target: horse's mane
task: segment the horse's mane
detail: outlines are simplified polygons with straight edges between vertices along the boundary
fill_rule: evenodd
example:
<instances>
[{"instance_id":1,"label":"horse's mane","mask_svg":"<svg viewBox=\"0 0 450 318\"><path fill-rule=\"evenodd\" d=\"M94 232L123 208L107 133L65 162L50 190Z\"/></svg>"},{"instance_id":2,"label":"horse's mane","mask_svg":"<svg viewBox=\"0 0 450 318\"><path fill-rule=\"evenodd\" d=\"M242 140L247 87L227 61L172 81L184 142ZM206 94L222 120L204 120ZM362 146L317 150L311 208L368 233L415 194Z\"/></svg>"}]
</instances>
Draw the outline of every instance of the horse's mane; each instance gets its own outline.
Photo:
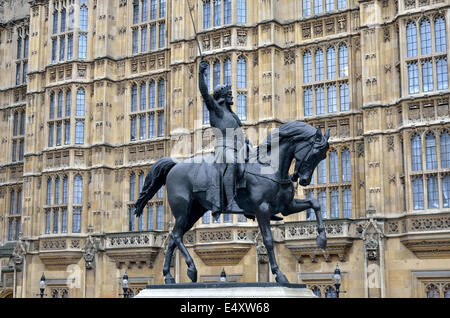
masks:
<instances>
[{"instance_id":1,"label":"horse's mane","mask_svg":"<svg viewBox=\"0 0 450 318\"><path fill-rule=\"evenodd\" d=\"M310 125L306 123L299 121L291 121L281 125L277 128L272 131L266 138L257 148L259 153L260 148L266 148L268 151L271 147L271 144L275 142L282 143L285 139L294 140L306 140L310 138L316 134L317 129Z\"/></svg>"}]
</instances>

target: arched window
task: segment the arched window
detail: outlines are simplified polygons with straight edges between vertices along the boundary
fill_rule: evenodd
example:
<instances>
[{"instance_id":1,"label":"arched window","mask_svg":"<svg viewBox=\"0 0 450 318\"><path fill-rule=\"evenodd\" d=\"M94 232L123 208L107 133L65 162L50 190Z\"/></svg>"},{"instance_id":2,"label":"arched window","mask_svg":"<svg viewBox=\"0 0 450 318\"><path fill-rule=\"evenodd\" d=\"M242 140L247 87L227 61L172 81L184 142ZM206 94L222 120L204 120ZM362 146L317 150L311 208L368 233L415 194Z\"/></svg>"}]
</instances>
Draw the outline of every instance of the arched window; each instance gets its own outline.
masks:
<instances>
[{"instance_id":1,"label":"arched window","mask_svg":"<svg viewBox=\"0 0 450 318\"><path fill-rule=\"evenodd\" d=\"M141 18L141 22L143 22L147 21L148 13L148 0L142 0L142 7Z\"/></svg>"},{"instance_id":2,"label":"arched window","mask_svg":"<svg viewBox=\"0 0 450 318\"><path fill-rule=\"evenodd\" d=\"M241 57L240 57L237 62L237 88L239 89L243 89L247 87L246 83L247 81L247 73L246 62L245 58ZM209 72L209 68L208 66L208 70Z\"/></svg>"},{"instance_id":3,"label":"arched window","mask_svg":"<svg viewBox=\"0 0 450 318\"><path fill-rule=\"evenodd\" d=\"M156 97L155 82L152 80L149 85L149 108L151 109L155 108L155 99Z\"/></svg>"},{"instance_id":4,"label":"arched window","mask_svg":"<svg viewBox=\"0 0 450 318\"><path fill-rule=\"evenodd\" d=\"M54 204L59 204L60 202L60 178L57 176L55 179L55 183L54 200Z\"/></svg>"},{"instance_id":5,"label":"arched window","mask_svg":"<svg viewBox=\"0 0 450 318\"><path fill-rule=\"evenodd\" d=\"M430 23L428 19L423 19L420 24L420 36L421 50L421 54L424 55L431 54L431 27Z\"/></svg>"},{"instance_id":6,"label":"arched window","mask_svg":"<svg viewBox=\"0 0 450 318\"><path fill-rule=\"evenodd\" d=\"M443 131L440 135L440 147L441 167L443 169L450 168L450 136L448 132L449 131Z\"/></svg>"},{"instance_id":7,"label":"arched window","mask_svg":"<svg viewBox=\"0 0 450 318\"><path fill-rule=\"evenodd\" d=\"M450 298L450 284L448 284L443 288L444 292L444 298Z\"/></svg>"},{"instance_id":8,"label":"arched window","mask_svg":"<svg viewBox=\"0 0 450 318\"><path fill-rule=\"evenodd\" d=\"M147 208L147 230L153 230L154 228L154 210L153 205L149 205Z\"/></svg>"},{"instance_id":9,"label":"arched window","mask_svg":"<svg viewBox=\"0 0 450 318\"><path fill-rule=\"evenodd\" d=\"M87 55L87 36L85 33L81 33L79 34L79 38L78 47L79 45L78 52L78 58L82 59L86 59Z\"/></svg>"},{"instance_id":10,"label":"arched window","mask_svg":"<svg viewBox=\"0 0 450 318\"><path fill-rule=\"evenodd\" d=\"M433 284L431 284L427 286L426 291L427 298L440 298L440 292L438 287Z\"/></svg>"},{"instance_id":11,"label":"arched window","mask_svg":"<svg viewBox=\"0 0 450 318\"><path fill-rule=\"evenodd\" d=\"M148 132L148 136L150 139L155 137L155 117L154 113L150 113L152 114L149 114L149 119Z\"/></svg>"},{"instance_id":12,"label":"arched window","mask_svg":"<svg viewBox=\"0 0 450 318\"><path fill-rule=\"evenodd\" d=\"M135 84L133 84L131 90L131 112L133 112L137 111L137 85Z\"/></svg>"},{"instance_id":13,"label":"arched window","mask_svg":"<svg viewBox=\"0 0 450 318\"><path fill-rule=\"evenodd\" d=\"M18 135L19 119L19 115L17 111L15 113L14 111L13 122L13 136L17 136Z\"/></svg>"},{"instance_id":14,"label":"arched window","mask_svg":"<svg viewBox=\"0 0 450 318\"><path fill-rule=\"evenodd\" d=\"M308 83L312 81L312 60L311 53L308 51L306 51L303 56L303 81L304 83Z\"/></svg>"},{"instance_id":15,"label":"arched window","mask_svg":"<svg viewBox=\"0 0 450 318\"><path fill-rule=\"evenodd\" d=\"M135 141L137 136L137 118L136 116L132 116L130 120L130 137L131 141Z\"/></svg>"},{"instance_id":16,"label":"arched window","mask_svg":"<svg viewBox=\"0 0 450 318\"><path fill-rule=\"evenodd\" d=\"M140 110L145 110L146 108L146 94L147 90L146 83L142 83L140 87Z\"/></svg>"},{"instance_id":17,"label":"arched window","mask_svg":"<svg viewBox=\"0 0 450 318\"><path fill-rule=\"evenodd\" d=\"M47 205L51 205L52 193L52 178L48 178L47 181L47 194L46 203Z\"/></svg>"},{"instance_id":18,"label":"arched window","mask_svg":"<svg viewBox=\"0 0 450 318\"><path fill-rule=\"evenodd\" d=\"M434 21L435 25L434 30L435 28L435 49L436 53L442 52L446 52L446 35L445 22L444 18L440 16L441 17L437 17Z\"/></svg>"},{"instance_id":19,"label":"arched window","mask_svg":"<svg viewBox=\"0 0 450 318\"><path fill-rule=\"evenodd\" d=\"M334 84L332 84L327 87L327 96L328 112L331 113L336 112L337 110L337 102L336 89L336 85Z\"/></svg>"},{"instance_id":20,"label":"arched window","mask_svg":"<svg viewBox=\"0 0 450 318\"><path fill-rule=\"evenodd\" d=\"M82 4L80 10L80 30L83 31L87 31L88 25L88 9L86 5L84 4Z\"/></svg>"},{"instance_id":21,"label":"arched window","mask_svg":"<svg viewBox=\"0 0 450 318\"><path fill-rule=\"evenodd\" d=\"M341 83L339 87L340 103L340 111L348 111L349 109L349 92L348 85L345 81L344 83Z\"/></svg>"},{"instance_id":22,"label":"arched window","mask_svg":"<svg viewBox=\"0 0 450 318\"><path fill-rule=\"evenodd\" d=\"M230 24L231 22L231 0L224 0L224 24Z\"/></svg>"},{"instance_id":23,"label":"arched window","mask_svg":"<svg viewBox=\"0 0 450 318\"><path fill-rule=\"evenodd\" d=\"M334 150L329 153L329 164L330 182L333 183L337 183L338 181L338 159L337 152Z\"/></svg>"},{"instance_id":24,"label":"arched window","mask_svg":"<svg viewBox=\"0 0 450 318\"><path fill-rule=\"evenodd\" d=\"M80 116L81 117L85 116L85 91L83 88L79 88L77 92L76 101L76 116Z\"/></svg>"},{"instance_id":25,"label":"arched window","mask_svg":"<svg viewBox=\"0 0 450 318\"><path fill-rule=\"evenodd\" d=\"M237 114L240 120L244 121L247 120L247 98L246 94L238 94L237 107Z\"/></svg>"},{"instance_id":26,"label":"arched window","mask_svg":"<svg viewBox=\"0 0 450 318\"><path fill-rule=\"evenodd\" d=\"M74 178L74 182L73 199L73 204L82 204L82 179L81 175L77 174Z\"/></svg>"},{"instance_id":27,"label":"arched window","mask_svg":"<svg viewBox=\"0 0 450 318\"><path fill-rule=\"evenodd\" d=\"M214 2L214 26L220 26L221 22L221 0L213 0Z\"/></svg>"},{"instance_id":28,"label":"arched window","mask_svg":"<svg viewBox=\"0 0 450 318\"><path fill-rule=\"evenodd\" d=\"M159 0L159 18L161 18L165 17L166 11L166 0Z\"/></svg>"},{"instance_id":29,"label":"arched window","mask_svg":"<svg viewBox=\"0 0 450 318\"><path fill-rule=\"evenodd\" d=\"M15 213L14 211L15 205L15 192L13 189L10 193L10 210L9 214L12 215L16 214ZM51 186L51 179L49 179L50 181L50 188ZM49 192L47 189L47 197ZM48 206L51 203L47 203ZM51 187L50 189L50 194L51 192ZM47 188L48 190L48 185Z\"/></svg>"},{"instance_id":30,"label":"arched window","mask_svg":"<svg viewBox=\"0 0 450 318\"><path fill-rule=\"evenodd\" d=\"M62 198L62 202L63 204L67 204L68 202L68 177L66 176L64 176L63 181L63 187Z\"/></svg>"},{"instance_id":31,"label":"arched window","mask_svg":"<svg viewBox=\"0 0 450 318\"><path fill-rule=\"evenodd\" d=\"M324 67L323 52L321 49L317 49L315 52L315 79L316 81L320 81L324 79Z\"/></svg>"},{"instance_id":32,"label":"arched window","mask_svg":"<svg viewBox=\"0 0 450 318\"><path fill-rule=\"evenodd\" d=\"M246 22L247 12L247 8L246 4L247 0L237 0L237 23L241 24L245 24Z\"/></svg>"},{"instance_id":33,"label":"arched window","mask_svg":"<svg viewBox=\"0 0 450 318\"><path fill-rule=\"evenodd\" d=\"M210 28L211 12L211 2L209 1L203 1L203 29L207 29Z\"/></svg>"},{"instance_id":34,"label":"arched window","mask_svg":"<svg viewBox=\"0 0 450 318\"><path fill-rule=\"evenodd\" d=\"M328 79L332 79L336 77L336 56L334 47L329 47L327 50L327 77Z\"/></svg>"},{"instance_id":35,"label":"arched window","mask_svg":"<svg viewBox=\"0 0 450 318\"><path fill-rule=\"evenodd\" d=\"M350 151L346 149L344 149L341 153L341 161L342 177L342 181L345 182L350 182L351 180L351 166L350 155Z\"/></svg>"},{"instance_id":36,"label":"arched window","mask_svg":"<svg viewBox=\"0 0 450 318\"><path fill-rule=\"evenodd\" d=\"M443 207L445 208L449 208L450 206L450 175L444 175L442 179L442 192Z\"/></svg>"},{"instance_id":37,"label":"arched window","mask_svg":"<svg viewBox=\"0 0 450 318\"><path fill-rule=\"evenodd\" d=\"M146 121L147 119L145 114L141 114L140 116L139 114L139 140L143 140L146 139Z\"/></svg>"},{"instance_id":38,"label":"arched window","mask_svg":"<svg viewBox=\"0 0 450 318\"><path fill-rule=\"evenodd\" d=\"M325 111L324 92L324 88L321 84L321 86L316 86L315 91L316 110L316 115L323 114Z\"/></svg>"},{"instance_id":39,"label":"arched window","mask_svg":"<svg viewBox=\"0 0 450 318\"><path fill-rule=\"evenodd\" d=\"M339 47L338 53L339 57L339 76L342 77L347 77L348 75L348 50L345 44L341 44Z\"/></svg>"},{"instance_id":40,"label":"arched window","mask_svg":"<svg viewBox=\"0 0 450 318\"><path fill-rule=\"evenodd\" d=\"M422 177L417 177L412 180L413 189L413 209L416 210L420 210L424 209L424 201L423 182Z\"/></svg>"},{"instance_id":41,"label":"arched window","mask_svg":"<svg viewBox=\"0 0 450 318\"><path fill-rule=\"evenodd\" d=\"M437 89L440 90L448 89L448 79L447 62L447 58L445 57L441 57L443 58L438 58L436 61L436 69L437 85Z\"/></svg>"},{"instance_id":42,"label":"arched window","mask_svg":"<svg viewBox=\"0 0 450 318\"><path fill-rule=\"evenodd\" d=\"M60 118L62 117L63 105L63 92L61 91L59 91L58 95L57 112L57 117Z\"/></svg>"},{"instance_id":43,"label":"arched window","mask_svg":"<svg viewBox=\"0 0 450 318\"><path fill-rule=\"evenodd\" d=\"M337 295L335 289L332 287L330 286L326 289L325 294L325 298L337 298Z\"/></svg>"},{"instance_id":44,"label":"arched window","mask_svg":"<svg viewBox=\"0 0 450 318\"><path fill-rule=\"evenodd\" d=\"M63 8L61 11L61 20L60 31L61 33L65 32L66 24L66 10Z\"/></svg>"},{"instance_id":45,"label":"arched window","mask_svg":"<svg viewBox=\"0 0 450 318\"><path fill-rule=\"evenodd\" d=\"M418 67L417 62L413 62L408 64L408 77L409 93L412 94L419 93L419 82Z\"/></svg>"},{"instance_id":46,"label":"arched window","mask_svg":"<svg viewBox=\"0 0 450 318\"><path fill-rule=\"evenodd\" d=\"M314 14L318 14L322 13L322 0L312 0L310 1L314 1Z\"/></svg>"},{"instance_id":47,"label":"arched window","mask_svg":"<svg viewBox=\"0 0 450 318\"><path fill-rule=\"evenodd\" d=\"M417 56L417 30L415 22L411 22L407 24L406 29L407 52L407 57L412 57Z\"/></svg>"},{"instance_id":48,"label":"arched window","mask_svg":"<svg viewBox=\"0 0 450 318\"><path fill-rule=\"evenodd\" d=\"M436 142L435 135L432 133L428 133L426 136L425 140L426 152L426 168L429 170L433 169L437 169L437 163L436 146Z\"/></svg>"},{"instance_id":49,"label":"arched window","mask_svg":"<svg viewBox=\"0 0 450 318\"><path fill-rule=\"evenodd\" d=\"M322 218L327 218L327 195L325 190L320 190L318 193L318 199L321 209L322 214Z\"/></svg>"},{"instance_id":50,"label":"arched window","mask_svg":"<svg viewBox=\"0 0 450 318\"><path fill-rule=\"evenodd\" d=\"M224 62L223 66L224 80L224 84L227 85L231 85L231 62L229 58L227 58Z\"/></svg>"},{"instance_id":51,"label":"arched window","mask_svg":"<svg viewBox=\"0 0 450 318\"><path fill-rule=\"evenodd\" d=\"M159 25L159 48L161 48L165 47L165 39L166 35L165 28L165 22L160 22Z\"/></svg>"},{"instance_id":52,"label":"arched window","mask_svg":"<svg viewBox=\"0 0 450 318\"><path fill-rule=\"evenodd\" d=\"M317 183L320 184L324 184L327 182L326 167L326 160L321 160L317 167Z\"/></svg>"},{"instance_id":53,"label":"arched window","mask_svg":"<svg viewBox=\"0 0 450 318\"><path fill-rule=\"evenodd\" d=\"M422 170L422 151L421 140L420 136L416 135L414 135L411 139L411 156L412 170L414 171L418 171Z\"/></svg>"},{"instance_id":54,"label":"arched window","mask_svg":"<svg viewBox=\"0 0 450 318\"><path fill-rule=\"evenodd\" d=\"M423 92L426 92L433 91L433 72L432 61L430 60L423 60L422 62L421 60L422 66L422 80Z\"/></svg>"},{"instance_id":55,"label":"arched window","mask_svg":"<svg viewBox=\"0 0 450 318\"><path fill-rule=\"evenodd\" d=\"M16 214L21 214L22 212L22 190L20 187L17 191L17 199L16 210Z\"/></svg>"},{"instance_id":56,"label":"arched window","mask_svg":"<svg viewBox=\"0 0 450 318\"><path fill-rule=\"evenodd\" d=\"M68 30L71 31L73 30L74 26L74 8L71 8L69 11L69 17Z\"/></svg>"},{"instance_id":57,"label":"arched window","mask_svg":"<svg viewBox=\"0 0 450 318\"><path fill-rule=\"evenodd\" d=\"M138 179L139 183L139 193L141 192L144 184L145 178L145 176L143 172L142 171L139 175Z\"/></svg>"},{"instance_id":58,"label":"arched window","mask_svg":"<svg viewBox=\"0 0 450 318\"><path fill-rule=\"evenodd\" d=\"M311 0L302 0L302 4L303 8L302 9L303 17L307 17L311 15Z\"/></svg>"},{"instance_id":59,"label":"arched window","mask_svg":"<svg viewBox=\"0 0 450 318\"><path fill-rule=\"evenodd\" d=\"M131 201L135 201L136 199L136 176L133 172L130 176L130 180L129 185L130 185L129 196L129 200Z\"/></svg>"},{"instance_id":60,"label":"arched window","mask_svg":"<svg viewBox=\"0 0 450 318\"><path fill-rule=\"evenodd\" d=\"M346 7L346 0L337 0L337 8L338 10L345 9Z\"/></svg>"},{"instance_id":61,"label":"arched window","mask_svg":"<svg viewBox=\"0 0 450 318\"><path fill-rule=\"evenodd\" d=\"M342 199L343 213L343 217L346 218L351 218L352 216L352 201L351 188L344 188L342 192Z\"/></svg>"},{"instance_id":62,"label":"arched window","mask_svg":"<svg viewBox=\"0 0 450 318\"><path fill-rule=\"evenodd\" d=\"M83 144L84 142L84 120L76 120L75 127L75 144Z\"/></svg>"},{"instance_id":63,"label":"arched window","mask_svg":"<svg viewBox=\"0 0 450 318\"><path fill-rule=\"evenodd\" d=\"M67 90L66 95L66 101L65 112L65 116L67 116L67 117L71 115L71 90Z\"/></svg>"},{"instance_id":64,"label":"arched window","mask_svg":"<svg viewBox=\"0 0 450 318\"><path fill-rule=\"evenodd\" d=\"M337 189L333 189L330 193L330 218L339 218L339 193Z\"/></svg>"},{"instance_id":65,"label":"arched window","mask_svg":"<svg viewBox=\"0 0 450 318\"><path fill-rule=\"evenodd\" d=\"M53 28L52 32L53 34L57 34L58 32L58 11L54 11L53 14Z\"/></svg>"},{"instance_id":66,"label":"arched window","mask_svg":"<svg viewBox=\"0 0 450 318\"><path fill-rule=\"evenodd\" d=\"M221 81L220 76L221 78L220 71L220 62L216 60L213 65L213 89L218 85L222 82Z\"/></svg>"},{"instance_id":67,"label":"arched window","mask_svg":"<svg viewBox=\"0 0 450 318\"><path fill-rule=\"evenodd\" d=\"M139 2L138 0L134 0L133 3L133 24L135 24L139 23Z\"/></svg>"},{"instance_id":68,"label":"arched window","mask_svg":"<svg viewBox=\"0 0 450 318\"><path fill-rule=\"evenodd\" d=\"M313 112L312 105L312 90L309 86L308 88L305 88L303 93L304 105L304 116L312 116Z\"/></svg>"},{"instance_id":69,"label":"arched window","mask_svg":"<svg viewBox=\"0 0 450 318\"><path fill-rule=\"evenodd\" d=\"M50 107L49 118L52 119L54 118L55 114L55 93L53 92L51 92L50 97Z\"/></svg>"},{"instance_id":70,"label":"arched window","mask_svg":"<svg viewBox=\"0 0 450 318\"><path fill-rule=\"evenodd\" d=\"M158 230L162 230L164 226L164 209L163 205L157 205L156 208L156 229Z\"/></svg>"},{"instance_id":71,"label":"arched window","mask_svg":"<svg viewBox=\"0 0 450 318\"><path fill-rule=\"evenodd\" d=\"M160 79L158 82L158 107L160 108L165 106L165 84L164 79Z\"/></svg>"},{"instance_id":72,"label":"arched window","mask_svg":"<svg viewBox=\"0 0 450 318\"><path fill-rule=\"evenodd\" d=\"M439 201L438 184L437 177L435 176L428 176L427 179L427 188L428 208L430 209L435 208L439 208Z\"/></svg>"},{"instance_id":73,"label":"arched window","mask_svg":"<svg viewBox=\"0 0 450 318\"><path fill-rule=\"evenodd\" d=\"M333 11L334 9L334 0L325 0L325 10L326 12Z\"/></svg>"},{"instance_id":74,"label":"arched window","mask_svg":"<svg viewBox=\"0 0 450 318\"><path fill-rule=\"evenodd\" d=\"M150 19L156 19L157 7L157 0L150 0Z\"/></svg>"}]
</instances>

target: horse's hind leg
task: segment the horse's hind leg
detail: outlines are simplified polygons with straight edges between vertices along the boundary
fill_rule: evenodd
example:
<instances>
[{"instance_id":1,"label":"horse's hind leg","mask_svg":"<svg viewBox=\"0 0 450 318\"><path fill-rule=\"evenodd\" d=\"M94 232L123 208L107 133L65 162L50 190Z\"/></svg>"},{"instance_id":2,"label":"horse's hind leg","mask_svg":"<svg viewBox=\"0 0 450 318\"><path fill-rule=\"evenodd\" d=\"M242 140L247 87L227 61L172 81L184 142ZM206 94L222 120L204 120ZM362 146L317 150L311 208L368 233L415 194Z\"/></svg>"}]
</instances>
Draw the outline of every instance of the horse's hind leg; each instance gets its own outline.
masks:
<instances>
[{"instance_id":1,"label":"horse's hind leg","mask_svg":"<svg viewBox=\"0 0 450 318\"><path fill-rule=\"evenodd\" d=\"M174 250L176 246L176 243L172 236L170 235L168 247L166 254L165 259L163 270L163 275L165 278L165 284L173 284L175 283L175 279L173 277L170 272L170 265Z\"/></svg>"},{"instance_id":2,"label":"horse's hind leg","mask_svg":"<svg viewBox=\"0 0 450 318\"><path fill-rule=\"evenodd\" d=\"M183 242L183 236L193 225L205 211L198 203L194 202L190 204L187 203L182 206L179 201L177 205L178 211L184 210L183 213L177 214L176 212L176 219L174 227L170 236L170 240L168 250L165 261L163 273L166 278L166 282L170 283L174 281L170 274L169 268L171 259L175 246L178 248L184 257L188 267L187 274L193 283L197 281L197 270L193 260Z\"/></svg>"}]
</instances>

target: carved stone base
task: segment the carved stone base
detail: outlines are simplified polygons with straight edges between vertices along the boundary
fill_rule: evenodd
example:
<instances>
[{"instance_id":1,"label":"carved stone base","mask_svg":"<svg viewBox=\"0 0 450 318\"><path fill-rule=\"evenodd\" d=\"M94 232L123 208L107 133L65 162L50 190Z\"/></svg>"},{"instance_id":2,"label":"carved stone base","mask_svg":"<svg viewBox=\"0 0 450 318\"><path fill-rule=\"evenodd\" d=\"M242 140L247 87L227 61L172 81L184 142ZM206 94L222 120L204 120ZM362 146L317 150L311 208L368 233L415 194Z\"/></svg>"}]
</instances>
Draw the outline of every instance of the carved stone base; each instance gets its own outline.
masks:
<instances>
[{"instance_id":1,"label":"carved stone base","mask_svg":"<svg viewBox=\"0 0 450 318\"><path fill-rule=\"evenodd\" d=\"M249 250L251 246L245 245L236 244L235 246L231 245L220 247L216 245L201 246L194 249L196 253L202 260L206 265L213 266L237 265Z\"/></svg>"}]
</instances>

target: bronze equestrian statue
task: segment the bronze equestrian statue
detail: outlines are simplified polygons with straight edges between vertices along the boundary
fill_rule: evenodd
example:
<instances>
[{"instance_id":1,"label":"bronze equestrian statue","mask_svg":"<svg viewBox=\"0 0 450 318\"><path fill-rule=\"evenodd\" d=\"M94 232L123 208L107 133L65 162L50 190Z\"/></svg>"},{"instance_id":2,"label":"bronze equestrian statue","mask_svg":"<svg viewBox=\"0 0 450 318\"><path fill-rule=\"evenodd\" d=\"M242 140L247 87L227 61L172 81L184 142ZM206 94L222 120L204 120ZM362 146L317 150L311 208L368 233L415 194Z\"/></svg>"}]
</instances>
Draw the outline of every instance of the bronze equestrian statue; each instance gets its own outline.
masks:
<instances>
[{"instance_id":1,"label":"bronze equestrian statue","mask_svg":"<svg viewBox=\"0 0 450 318\"><path fill-rule=\"evenodd\" d=\"M172 158L162 158L152 166L145 180L143 188L135 205L135 215L141 215L147 203L163 185L166 185L168 201L176 222L171 233L163 269L166 284L176 283L170 272L170 264L175 247L178 247L185 259L188 267L187 274L193 283L197 281L197 271L193 260L183 242L183 235L209 210L215 212L215 217L221 213L242 213L251 218L256 217L269 258L272 273L276 276L276 281L280 283L288 283L286 276L281 272L276 261L270 224L270 219L278 219L277 213L287 216L312 208L316 216L318 236L317 243L322 249L326 249L326 236L319 204L315 198L303 199L296 199L293 182L299 180L299 185L308 186L315 168L326 156L329 146L328 142L329 130L323 136L321 131L301 121L288 122L273 130L262 144L250 155L245 155L245 145L249 144L242 132L240 119L231 111L232 99L230 86L217 86L212 97L208 94L203 76L205 64L201 62L199 72L199 82L200 90L210 113L210 121L215 133L216 141L216 154L203 157L194 157L178 163ZM293 175L289 177L289 169L294 158L296 161ZM224 189L225 195L216 195ZM246 185L237 188L236 184ZM232 138L227 134L231 131Z\"/></svg>"}]
</instances>

